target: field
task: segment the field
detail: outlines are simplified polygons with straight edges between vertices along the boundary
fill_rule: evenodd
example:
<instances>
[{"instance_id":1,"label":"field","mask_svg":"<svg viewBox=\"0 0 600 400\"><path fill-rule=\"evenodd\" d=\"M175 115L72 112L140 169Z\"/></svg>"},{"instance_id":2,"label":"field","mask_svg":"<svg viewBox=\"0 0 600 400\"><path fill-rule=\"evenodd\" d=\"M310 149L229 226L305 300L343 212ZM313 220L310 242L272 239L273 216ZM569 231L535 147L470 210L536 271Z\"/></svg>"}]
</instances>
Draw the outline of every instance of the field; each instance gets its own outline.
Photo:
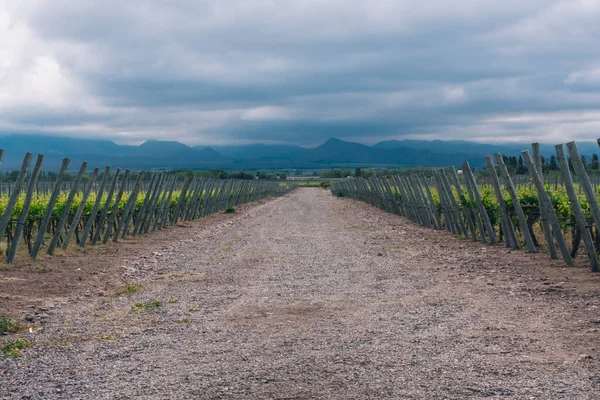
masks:
<instances>
[{"instance_id":1,"label":"field","mask_svg":"<svg viewBox=\"0 0 600 400\"><path fill-rule=\"evenodd\" d=\"M110 397L117 391L122 398L186 397L215 398L482 398L586 398L600 390L598 339L599 274L591 274L598 236L594 210L597 190L591 198L585 180L544 187L533 174L514 189L511 177L493 180L477 179L466 165L460 174L452 168L436 170L428 177L411 174L348 179L326 186L300 188L284 182L253 182L188 179L179 186L153 183L143 190L126 190L112 199L94 190L88 199L74 195L76 207L62 192L55 203L47 195L35 197L45 213L28 216L49 250L54 237L64 242L76 222L70 222L80 210L99 236L110 237L120 224L132 240L92 247L66 256L20 262L2 269L0 282L2 326L8 336L1 341L0 384L8 389L5 397L79 398L93 391L95 396ZM149 231L154 223L161 232L136 239L136 228ZM48 215L54 230L38 228ZM75 241L95 240L91 234L75 235ZM11 216L22 218L25 206ZM154 182L170 179L157 174Z\"/></svg>"}]
</instances>

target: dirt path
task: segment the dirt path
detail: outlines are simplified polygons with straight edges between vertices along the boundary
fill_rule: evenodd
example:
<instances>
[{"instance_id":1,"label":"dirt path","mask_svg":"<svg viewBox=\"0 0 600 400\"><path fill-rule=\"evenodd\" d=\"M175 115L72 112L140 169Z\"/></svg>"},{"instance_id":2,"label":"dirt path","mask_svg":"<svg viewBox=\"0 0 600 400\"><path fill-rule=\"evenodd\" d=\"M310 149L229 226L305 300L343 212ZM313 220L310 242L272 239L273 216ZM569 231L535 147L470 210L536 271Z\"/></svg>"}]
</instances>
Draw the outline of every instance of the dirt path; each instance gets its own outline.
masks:
<instances>
[{"instance_id":1,"label":"dirt path","mask_svg":"<svg viewBox=\"0 0 600 400\"><path fill-rule=\"evenodd\" d=\"M195 226L187 240L166 244L128 259L124 270L129 281L143 284L145 289L130 296L82 297L46 311L42 332L23 336L36 341L20 358L0 361L0 398L54 399L297 398L374 398L455 399L494 397L524 399L599 399L600 391L600 279L582 267L570 268L548 262L545 255L529 255L456 239L445 233L418 227L404 219L348 199L337 199L318 189L301 189L287 196L245 210L231 219ZM135 303L162 300L164 305L154 310L131 311Z\"/></svg>"}]
</instances>

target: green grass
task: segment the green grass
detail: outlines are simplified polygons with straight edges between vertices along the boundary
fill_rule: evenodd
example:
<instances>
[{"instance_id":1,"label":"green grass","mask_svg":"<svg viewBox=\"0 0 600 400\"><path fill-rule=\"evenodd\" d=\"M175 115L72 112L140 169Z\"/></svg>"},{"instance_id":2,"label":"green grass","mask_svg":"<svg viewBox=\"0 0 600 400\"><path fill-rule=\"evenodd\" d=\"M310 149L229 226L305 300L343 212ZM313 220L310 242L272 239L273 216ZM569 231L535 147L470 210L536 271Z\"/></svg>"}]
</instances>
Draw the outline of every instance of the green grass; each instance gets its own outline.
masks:
<instances>
[{"instance_id":1,"label":"green grass","mask_svg":"<svg viewBox=\"0 0 600 400\"><path fill-rule=\"evenodd\" d=\"M321 187L321 182L319 181L312 181L310 182L299 182L298 185L300 187Z\"/></svg>"},{"instance_id":2,"label":"green grass","mask_svg":"<svg viewBox=\"0 0 600 400\"><path fill-rule=\"evenodd\" d=\"M141 312L158 309L159 308L163 306L163 302L159 300L153 300L155 301L147 302L139 302L134 304L131 308L132 311L137 312Z\"/></svg>"},{"instance_id":3,"label":"green grass","mask_svg":"<svg viewBox=\"0 0 600 400\"><path fill-rule=\"evenodd\" d=\"M22 327L20 323L16 321L10 319L5 316L0 316L0 334L9 333L14 333L19 331Z\"/></svg>"},{"instance_id":4,"label":"green grass","mask_svg":"<svg viewBox=\"0 0 600 400\"><path fill-rule=\"evenodd\" d=\"M4 341L1 349L2 353L5 357L10 357L15 358L21 356L21 351L25 349L31 345L30 341L20 338L13 340L6 340Z\"/></svg>"},{"instance_id":5,"label":"green grass","mask_svg":"<svg viewBox=\"0 0 600 400\"><path fill-rule=\"evenodd\" d=\"M115 293L117 297L118 296L131 295L143 289L143 287L141 284L129 283L124 285Z\"/></svg>"}]
</instances>

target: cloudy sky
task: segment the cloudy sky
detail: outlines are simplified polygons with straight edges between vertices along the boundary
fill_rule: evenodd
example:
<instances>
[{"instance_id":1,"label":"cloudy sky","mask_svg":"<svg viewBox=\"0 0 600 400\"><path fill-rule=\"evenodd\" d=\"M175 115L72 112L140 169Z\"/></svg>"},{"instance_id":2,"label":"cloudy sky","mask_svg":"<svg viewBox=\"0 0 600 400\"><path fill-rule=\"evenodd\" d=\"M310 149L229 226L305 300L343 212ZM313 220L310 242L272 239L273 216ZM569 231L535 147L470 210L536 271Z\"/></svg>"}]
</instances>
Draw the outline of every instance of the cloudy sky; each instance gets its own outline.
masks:
<instances>
[{"instance_id":1,"label":"cloudy sky","mask_svg":"<svg viewBox=\"0 0 600 400\"><path fill-rule=\"evenodd\" d=\"M600 135L600 0L375 0L370 2L354 0L102 0L0 0L0 133L42 133L68 136L108 138L120 143L138 143L146 139L178 140L189 145L261 142L279 142L314 146L331 137L370 143L393 138L468 139L485 142L593 140Z\"/></svg>"}]
</instances>

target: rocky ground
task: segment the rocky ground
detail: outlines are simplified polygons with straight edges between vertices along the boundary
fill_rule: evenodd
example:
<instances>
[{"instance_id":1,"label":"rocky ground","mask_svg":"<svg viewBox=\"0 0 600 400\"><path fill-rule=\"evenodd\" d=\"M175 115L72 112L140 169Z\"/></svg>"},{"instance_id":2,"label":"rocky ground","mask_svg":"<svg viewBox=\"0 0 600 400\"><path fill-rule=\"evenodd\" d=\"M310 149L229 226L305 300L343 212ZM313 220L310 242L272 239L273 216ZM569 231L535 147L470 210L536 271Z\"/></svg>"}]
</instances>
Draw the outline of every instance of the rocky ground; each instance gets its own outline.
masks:
<instances>
[{"instance_id":1,"label":"rocky ground","mask_svg":"<svg viewBox=\"0 0 600 400\"><path fill-rule=\"evenodd\" d=\"M360 399L455 399L492 397L523 399L600 399L600 275L590 274L585 266L567 267L543 254L530 254L453 238L449 233L419 227L405 219L349 199L336 199L325 191L307 188L268 202L245 207L232 216L220 215L126 243L41 261L25 269L0 269L0 309L25 320L31 330L1 339L23 338L32 344L17 358L0 357L0 399L120 399L237 398L294 399L319 398ZM120 287L126 282L143 286L129 295ZM27 287L36 295L27 302ZM43 291L44 276L50 289Z\"/></svg>"}]
</instances>

